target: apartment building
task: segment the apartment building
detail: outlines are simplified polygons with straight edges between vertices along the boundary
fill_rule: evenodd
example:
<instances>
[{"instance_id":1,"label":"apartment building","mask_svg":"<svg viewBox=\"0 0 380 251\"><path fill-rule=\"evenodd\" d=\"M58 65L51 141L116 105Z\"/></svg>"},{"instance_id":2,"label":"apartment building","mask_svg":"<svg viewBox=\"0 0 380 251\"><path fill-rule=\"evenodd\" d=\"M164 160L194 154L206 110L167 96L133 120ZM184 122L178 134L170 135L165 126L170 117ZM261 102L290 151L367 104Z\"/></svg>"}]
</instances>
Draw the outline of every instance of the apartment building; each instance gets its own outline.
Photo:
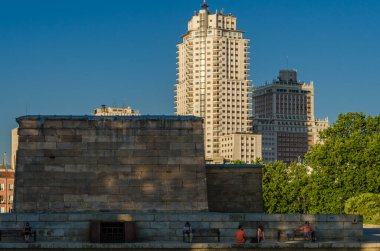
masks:
<instances>
[{"instance_id":1,"label":"apartment building","mask_svg":"<svg viewBox=\"0 0 380 251\"><path fill-rule=\"evenodd\" d=\"M261 136L252 133L252 86L249 77L249 39L244 38L244 33L237 28L237 18L231 14L220 12L211 13L205 0L200 10L189 20L187 32L182 37L182 43L177 45L177 82L175 86L175 107L177 115L192 115L204 118L205 146L205 154L207 163L221 163L232 159L241 160L243 150L245 159L251 160L261 156L261 149L255 143L256 149L241 150L239 154L231 155L235 150L226 148L234 144L229 141L239 137L231 135L242 133L249 139ZM250 157L245 157L248 153Z\"/></svg>"},{"instance_id":2,"label":"apartment building","mask_svg":"<svg viewBox=\"0 0 380 251\"><path fill-rule=\"evenodd\" d=\"M13 205L14 184L14 170L9 169L5 169L3 168L0 172L0 213L7 213L12 211Z\"/></svg>"},{"instance_id":3,"label":"apartment building","mask_svg":"<svg viewBox=\"0 0 380 251\"><path fill-rule=\"evenodd\" d=\"M314 82L307 84L297 80L297 71L288 69L280 71L278 78L271 83L267 83L261 86L254 88L253 95L254 104L253 109L253 116L254 130L262 134L262 153L264 162L279 160L286 162L301 161L308 150L310 146L318 142L318 133L322 130L328 127L328 119L320 120L316 120L314 114Z\"/></svg>"}]
</instances>

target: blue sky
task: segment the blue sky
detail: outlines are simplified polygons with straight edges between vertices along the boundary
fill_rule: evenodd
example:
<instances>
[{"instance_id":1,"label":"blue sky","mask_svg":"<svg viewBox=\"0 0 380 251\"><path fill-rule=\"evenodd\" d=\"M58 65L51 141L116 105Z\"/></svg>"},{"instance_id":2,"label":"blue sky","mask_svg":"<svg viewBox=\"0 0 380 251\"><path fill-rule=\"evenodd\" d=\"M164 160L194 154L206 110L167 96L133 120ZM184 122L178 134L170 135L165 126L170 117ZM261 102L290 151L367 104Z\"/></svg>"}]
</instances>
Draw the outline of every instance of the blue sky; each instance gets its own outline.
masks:
<instances>
[{"instance_id":1,"label":"blue sky","mask_svg":"<svg viewBox=\"0 0 380 251\"><path fill-rule=\"evenodd\" d=\"M14 118L27 114L72 115L91 114L93 109L103 104L111 106L132 106L144 114L173 114L173 98L176 75L176 44L180 42L180 36L186 31L187 23L195 10L199 10L202 0L118 0L103 1L91 0L16 0L12 1L0 0L0 151L10 152L11 128L17 126ZM340 112L359 111L373 115L379 115L380 100L377 96L380 91L379 69L380 61L380 0L209 0L210 10L221 9L238 17L238 28L246 32L245 36L251 39L251 78L256 86L277 77L278 70L287 66L287 56L289 68L298 69L299 79L308 82L313 79L315 85L315 112L317 117L329 117L333 122Z\"/></svg>"}]
</instances>

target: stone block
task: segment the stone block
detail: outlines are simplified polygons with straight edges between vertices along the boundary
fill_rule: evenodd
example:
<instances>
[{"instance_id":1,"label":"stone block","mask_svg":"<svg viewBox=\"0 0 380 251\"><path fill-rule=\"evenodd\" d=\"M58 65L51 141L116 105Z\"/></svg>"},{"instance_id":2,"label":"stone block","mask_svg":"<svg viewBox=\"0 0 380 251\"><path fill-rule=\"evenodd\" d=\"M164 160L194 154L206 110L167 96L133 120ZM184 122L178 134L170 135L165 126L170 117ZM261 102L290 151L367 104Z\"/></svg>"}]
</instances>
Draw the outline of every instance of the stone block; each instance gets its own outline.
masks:
<instances>
[{"instance_id":1,"label":"stone block","mask_svg":"<svg viewBox=\"0 0 380 251\"><path fill-rule=\"evenodd\" d=\"M23 128L18 130L18 134L22 140L23 138L23 136L38 136L40 132L40 130L38 129L23 129ZM25 138L23 139L27 139L29 138Z\"/></svg>"},{"instance_id":2,"label":"stone block","mask_svg":"<svg viewBox=\"0 0 380 251\"><path fill-rule=\"evenodd\" d=\"M309 214L303 214L299 215L301 216L301 221L305 222L306 221L313 222L317 219L315 219L315 215Z\"/></svg>"},{"instance_id":3,"label":"stone block","mask_svg":"<svg viewBox=\"0 0 380 251\"><path fill-rule=\"evenodd\" d=\"M170 223L167 221L155 221L150 223L150 228L153 229L169 229L169 227Z\"/></svg>"},{"instance_id":4,"label":"stone block","mask_svg":"<svg viewBox=\"0 0 380 251\"><path fill-rule=\"evenodd\" d=\"M63 229L54 229L51 236L57 237L61 237L65 236L65 230Z\"/></svg>"},{"instance_id":5,"label":"stone block","mask_svg":"<svg viewBox=\"0 0 380 251\"><path fill-rule=\"evenodd\" d=\"M184 143L171 142L173 143L170 143L170 148L168 147L170 150L190 150L195 149L196 151L197 147L196 149L196 144L192 142L188 143L184 142Z\"/></svg>"},{"instance_id":6,"label":"stone block","mask_svg":"<svg viewBox=\"0 0 380 251\"><path fill-rule=\"evenodd\" d=\"M90 167L85 164L65 164L64 167L64 171L68 173L82 173L90 169Z\"/></svg>"},{"instance_id":7,"label":"stone block","mask_svg":"<svg viewBox=\"0 0 380 251\"><path fill-rule=\"evenodd\" d=\"M17 214L12 214L17 218L13 221L24 222L34 222L39 220L39 214L37 213L15 213ZM0 221L4 221L4 220L1 216L1 220Z\"/></svg>"},{"instance_id":8,"label":"stone block","mask_svg":"<svg viewBox=\"0 0 380 251\"><path fill-rule=\"evenodd\" d=\"M263 214L261 213L249 213L245 215L245 220L250 221L262 221L262 218Z\"/></svg>"},{"instance_id":9,"label":"stone block","mask_svg":"<svg viewBox=\"0 0 380 251\"><path fill-rule=\"evenodd\" d=\"M326 216L326 220L332 222L340 221L344 221L344 215L328 214Z\"/></svg>"},{"instance_id":10,"label":"stone block","mask_svg":"<svg viewBox=\"0 0 380 251\"><path fill-rule=\"evenodd\" d=\"M315 217L315 221L322 222L323 221L327 221L327 215L325 214L316 214Z\"/></svg>"},{"instance_id":11,"label":"stone block","mask_svg":"<svg viewBox=\"0 0 380 251\"><path fill-rule=\"evenodd\" d=\"M83 120L63 120L62 123L62 127L65 128L76 128L74 129L80 128L85 129L89 127L89 121Z\"/></svg>"},{"instance_id":12,"label":"stone block","mask_svg":"<svg viewBox=\"0 0 380 251\"><path fill-rule=\"evenodd\" d=\"M24 142L20 142L19 147L19 149L36 150L42 149L40 150L47 149L56 149L56 143L54 142L30 142L26 143Z\"/></svg>"},{"instance_id":13,"label":"stone block","mask_svg":"<svg viewBox=\"0 0 380 251\"><path fill-rule=\"evenodd\" d=\"M65 167L62 165L48 165L44 166L45 171L50 172L63 172L65 171Z\"/></svg>"},{"instance_id":14,"label":"stone block","mask_svg":"<svg viewBox=\"0 0 380 251\"><path fill-rule=\"evenodd\" d=\"M291 221L300 222L304 220L302 219L301 221L302 216L299 214L283 214L282 217L282 219L280 220L285 221Z\"/></svg>"},{"instance_id":15,"label":"stone block","mask_svg":"<svg viewBox=\"0 0 380 251\"><path fill-rule=\"evenodd\" d=\"M191 225L193 229L207 229L212 228L211 226L211 222L203 221L197 221L195 222L191 222ZM183 224L182 227L183 229L184 224L182 223Z\"/></svg>"},{"instance_id":16,"label":"stone block","mask_svg":"<svg viewBox=\"0 0 380 251\"><path fill-rule=\"evenodd\" d=\"M24 119L19 122L19 128L32 129L36 128L40 128L42 124L42 121L41 120L29 119Z\"/></svg>"},{"instance_id":17,"label":"stone block","mask_svg":"<svg viewBox=\"0 0 380 251\"><path fill-rule=\"evenodd\" d=\"M158 150L169 150L170 148L170 143L168 142L152 142L148 144L145 144L145 149Z\"/></svg>"},{"instance_id":18,"label":"stone block","mask_svg":"<svg viewBox=\"0 0 380 251\"><path fill-rule=\"evenodd\" d=\"M263 214L262 217L262 221L270 221L274 222L277 221L281 221L282 219L282 215L280 214Z\"/></svg>"},{"instance_id":19,"label":"stone block","mask_svg":"<svg viewBox=\"0 0 380 251\"><path fill-rule=\"evenodd\" d=\"M47 128L62 128L62 120L53 120L47 119L42 125L44 129Z\"/></svg>"},{"instance_id":20,"label":"stone block","mask_svg":"<svg viewBox=\"0 0 380 251\"><path fill-rule=\"evenodd\" d=\"M79 222L83 221L84 222L88 222L92 220L96 219L97 214L95 213L68 213L68 221L70 222L74 222L79 221Z\"/></svg>"},{"instance_id":21,"label":"stone block","mask_svg":"<svg viewBox=\"0 0 380 251\"><path fill-rule=\"evenodd\" d=\"M64 213L40 213L39 216L39 220L42 221L49 221L58 222L62 221L64 222L68 221L69 215Z\"/></svg>"},{"instance_id":22,"label":"stone block","mask_svg":"<svg viewBox=\"0 0 380 251\"><path fill-rule=\"evenodd\" d=\"M25 224L25 222L19 222L9 221L5 221L1 222L0 220L0 229L23 229L23 228ZM1 220L1 216L0 218Z\"/></svg>"},{"instance_id":23,"label":"stone block","mask_svg":"<svg viewBox=\"0 0 380 251\"><path fill-rule=\"evenodd\" d=\"M133 218L137 221L144 221L142 222L146 221L150 222L154 220L155 219L155 215L153 214L147 213L143 213L145 214L133 214Z\"/></svg>"},{"instance_id":24,"label":"stone block","mask_svg":"<svg viewBox=\"0 0 380 251\"><path fill-rule=\"evenodd\" d=\"M172 164L189 165L195 165L193 164L200 165L204 165L204 158L202 157L174 157L170 156L169 158L168 156L168 164Z\"/></svg>"},{"instance_id":25,"label":"stone block","mask_svg":"<svg viewBox=\"0 0 380 251\"><path fill-rule=\"evenodd\" d=\"M1 214L0 217L0 223L5 222L15 222L17 219L17 215L15 214Z\"/></svg>"}]
</instances>

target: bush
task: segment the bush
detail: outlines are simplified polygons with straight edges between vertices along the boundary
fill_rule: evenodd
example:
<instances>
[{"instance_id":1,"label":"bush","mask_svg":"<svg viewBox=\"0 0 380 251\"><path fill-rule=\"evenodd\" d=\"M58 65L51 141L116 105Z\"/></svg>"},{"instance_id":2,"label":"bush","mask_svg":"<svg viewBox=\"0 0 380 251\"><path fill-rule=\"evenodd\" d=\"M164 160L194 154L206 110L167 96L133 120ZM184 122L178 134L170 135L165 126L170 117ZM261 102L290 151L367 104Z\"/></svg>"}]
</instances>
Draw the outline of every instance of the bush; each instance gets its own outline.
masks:
<instances>
[{"instance_id":1,"label":"bush","mask_svg":"<svg viewBox=\"0 0 380 251\"><path fill-rule=\"evenodd\" d=\"M376 224L380 224L380 194L366 193L364 193L357 196L353 197L352 197L346 201L345 206L345 213L348 214L360 214L364 216L364 223Z\"/></svg>"}]
</instances>

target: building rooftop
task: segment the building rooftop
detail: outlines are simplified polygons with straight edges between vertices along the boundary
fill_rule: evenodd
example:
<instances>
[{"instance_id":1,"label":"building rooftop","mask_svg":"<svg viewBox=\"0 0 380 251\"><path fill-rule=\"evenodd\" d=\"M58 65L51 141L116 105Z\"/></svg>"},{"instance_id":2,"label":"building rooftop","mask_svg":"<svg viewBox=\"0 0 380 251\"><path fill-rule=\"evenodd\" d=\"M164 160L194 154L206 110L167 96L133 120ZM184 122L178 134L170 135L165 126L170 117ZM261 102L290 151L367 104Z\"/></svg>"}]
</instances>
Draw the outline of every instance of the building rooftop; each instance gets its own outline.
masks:
<instances>
[{"instance_id":1,"label":"building rooftop","mask_svg":"<svg viewBox=\"0 0 380 251\"><path fill-rule=\"evenodd\" d=\"M42 120L40 121L47 120L86 120L90 121L101 120L179 120L183 121L190 120L195 121L202 120L202 118L194 116L186 116L164 115L153 115L131 116L104 116L82 115L27 115L16 118L16 121L19 122L23 120Z\"/></svg>"}]
</instances>

